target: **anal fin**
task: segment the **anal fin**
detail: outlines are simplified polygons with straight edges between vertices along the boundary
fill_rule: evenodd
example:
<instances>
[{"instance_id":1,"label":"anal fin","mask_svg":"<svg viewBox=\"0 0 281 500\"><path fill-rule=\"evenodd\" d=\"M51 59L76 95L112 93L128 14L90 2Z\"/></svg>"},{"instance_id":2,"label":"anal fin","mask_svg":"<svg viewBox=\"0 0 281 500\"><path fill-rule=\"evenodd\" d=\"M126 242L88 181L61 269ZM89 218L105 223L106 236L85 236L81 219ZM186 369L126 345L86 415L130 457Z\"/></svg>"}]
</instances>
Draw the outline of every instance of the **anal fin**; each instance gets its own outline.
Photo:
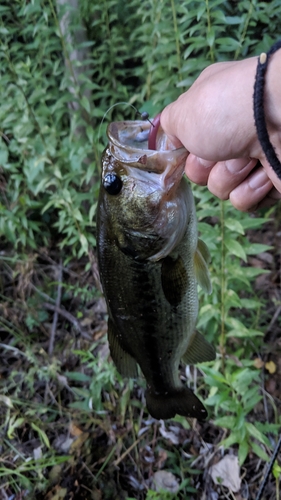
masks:
<instances>
[{"instance_id":1,"label":"anal fin","mask_svg":"<svg viewBox=\"0 0 281 500\"><path fill-rule=\"evenodd\" d=\"M193 335L190 343L185 353L182 358L185 363L191 365L202 362L211 361L216 358L216 352L214 347L196 330Z\"/></svg>"},{"instance_id":2,"label":"anal fin","mask_svg":"<svg viewBox=\"0 0 281 500\"><path fill-rule=\"evenodd\" d=\"M138 374L138 370L137 363L132 356L125 351L120 344L118 338L118 334L112 321L109 318L108 323L108 338L111 356L120 374L125 377L132 378L137 378Z\"/></svg>"}]
</instances>

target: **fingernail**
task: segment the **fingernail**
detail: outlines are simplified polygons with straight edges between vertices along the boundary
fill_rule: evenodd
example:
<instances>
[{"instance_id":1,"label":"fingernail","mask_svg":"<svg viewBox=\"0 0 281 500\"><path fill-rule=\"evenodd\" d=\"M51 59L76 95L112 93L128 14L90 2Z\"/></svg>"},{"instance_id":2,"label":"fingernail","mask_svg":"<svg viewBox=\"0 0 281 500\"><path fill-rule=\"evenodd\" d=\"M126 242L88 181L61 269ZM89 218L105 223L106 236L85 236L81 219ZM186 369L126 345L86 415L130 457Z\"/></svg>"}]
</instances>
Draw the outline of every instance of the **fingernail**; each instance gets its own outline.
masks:
<instances>
[{"instance_id":1,"label":"fingernail","mask_svg":"<svg viewBox=\"0 0 281 500\"><path fill-rule=\"evenodd\" d=\"M230 173L238 173L244 169L252 160L249 158L237 158L239 159L234 159L226 160L225 163L226 167Z\"/></svg>"},{"instance_id":2,"label":"fingernail","mask_svg":"<svg viewBox=\"0 0 281 500\"><path fill-rule=\"evenodd\" d=\"M250 176L248 182L251 189L256 190L266 185L270 181L268 177L268 176L264 170L260 169L261 170L257 170L251 177Z\"/></svg>"},{"instance_id":3,"label":"fingernail","mask_svg":"<svg viewBox=\"0 0 281 500\"><path fill-rule=\"evenodd\" d=\"M206 168L208 168L213 167L216 162L212 161L205 160L201 158L194 155L189 155L193 158L191 159L196 159L200 165Z\"/></svg>"}]
</instances>

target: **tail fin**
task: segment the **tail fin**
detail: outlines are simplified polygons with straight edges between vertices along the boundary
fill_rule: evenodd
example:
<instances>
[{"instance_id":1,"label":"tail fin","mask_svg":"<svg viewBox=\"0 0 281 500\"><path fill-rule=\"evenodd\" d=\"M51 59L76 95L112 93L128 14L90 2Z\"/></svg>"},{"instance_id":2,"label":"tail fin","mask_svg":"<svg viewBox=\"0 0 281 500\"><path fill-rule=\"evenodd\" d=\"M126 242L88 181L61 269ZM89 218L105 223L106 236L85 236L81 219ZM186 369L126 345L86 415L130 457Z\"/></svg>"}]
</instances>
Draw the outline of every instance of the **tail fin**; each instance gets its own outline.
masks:
<instances>
[{"instance_id":1,"label":"tail fin","mask_svg":"<svg viewBox=\"0 0 281 500\"><path fill-rule=\"evenodd\" d=\"M200 421L205 420L208 415L204 406L191 389L184 387L183 388L175 389L164 394L160 394L148 389L146 395L147 408L152 417L158 419L167 419L172 418L177 414L192 418L196 418Z\"/></svg>"}]
</instances>

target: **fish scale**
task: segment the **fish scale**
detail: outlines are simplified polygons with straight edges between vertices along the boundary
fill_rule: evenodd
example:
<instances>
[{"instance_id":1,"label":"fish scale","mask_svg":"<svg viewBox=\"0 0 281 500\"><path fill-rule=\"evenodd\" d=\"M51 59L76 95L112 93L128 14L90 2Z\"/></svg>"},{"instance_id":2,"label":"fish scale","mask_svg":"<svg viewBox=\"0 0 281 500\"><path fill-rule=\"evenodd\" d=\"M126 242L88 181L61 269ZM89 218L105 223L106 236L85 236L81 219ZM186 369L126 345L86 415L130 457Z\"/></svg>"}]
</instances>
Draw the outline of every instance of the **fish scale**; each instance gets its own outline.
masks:
<instances>
[{"instance_id":1,"label":"fish scale","mask_svg":"<svg viewBox=\"0 0 281 500\"><path fill-rule=\"evenodd\" d=\"M171 418L176 414L203 419L208 415L204 406L194 393L180 381L178 370L181 359L192 363L214 359L215 353L213 348L195 329L198 311L197 281L210 292L210 282L207 268L208 252L203 243L198 240L194 200L189 184L183 175L185 151L181 150L157 152L139 148L139 142L134 149L134 134L139 138L141 132L139 122L117 122L108 128L109 146L104 155L102 175L97 217L97 240L98 258L101 280L108 308L108 334L111 356L121 374L132 377L137 376L137 364L147 382L146 400L149 413L156 418Z\"/></svg>"}]
</instances>

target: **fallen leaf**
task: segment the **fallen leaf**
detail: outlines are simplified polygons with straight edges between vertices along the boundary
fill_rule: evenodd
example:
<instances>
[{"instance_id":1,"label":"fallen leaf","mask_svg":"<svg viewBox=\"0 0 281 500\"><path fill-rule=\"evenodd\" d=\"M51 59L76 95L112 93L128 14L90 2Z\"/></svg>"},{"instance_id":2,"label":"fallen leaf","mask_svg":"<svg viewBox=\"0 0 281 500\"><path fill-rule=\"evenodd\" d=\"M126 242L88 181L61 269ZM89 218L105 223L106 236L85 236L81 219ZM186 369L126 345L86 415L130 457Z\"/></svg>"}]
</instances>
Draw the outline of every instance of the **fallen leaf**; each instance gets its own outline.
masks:
<instances>
[{"instance_id":1,"label":"fallen leaf","mask_svg":"<svg viewBox=\"0 0 281 500\"><path fill-rule=\"evenodd\" d=\"M160 449L158 453L158 455L156 459L155 466L159 469L161 469L164 465L168 457L167 451L163 449Z\"/></svg>"},{"instance_id":2,"label":"fallen leaf","mask_svg":"<svg viewBox=\"0 0 281 500\"><path fill-rule=\"evenodd\" d=\"M265 363L265 368L267 369L270 374L274 374L275 373L277 368L275 363L272 361L268 361L270 362Z\"/></svg>"},{"instance_id":3,"label":"fallen leaf","mask_svg":"<svg viewBox=\"0 0 281 500\"><path fill-rule=\"evenodd\" d=\"M178 445L179 443L179 437L172 431L167 431L165 427L164 421L162 420L161 422L160 433L163 437L171 441L173 443L171 444Z\"/></svg>"},{"instance_id":4,"label":"fallen leaf","mask_svg":"<svg viewBox=\"0 0 281 500\"><path fill-rule=\"evenodd\" d=\"M89 433L85 432L80 435L74 440L69 449L69 453L71 454L75 453L76 454L81 453L81 449L85 442L88 438L89 437Z\"/></svg>"},{"instance_id":5,"label":"fallen leaf","mask_svg":"<svg viewBox=\"0 0 281 500\"><path fill-rule=\"evenodd\" d=\"M48 500L64 500L67 494L67 488L63 488L59 487L53 493L52 495L52 492L49 492L48 496Z\"/></svg>"},{"instance_id":6,"label":"fallen leaf","mask_svg":"<svg viewBox=\"0 0 281 500\"><path fill-rule=\"evenodd\" d=\"M33 450L33 455L35 460L39 460L38 459L42 458L42 450L40 445L39 447L38 447L34 449Z\"/></svg>"},{"instance_id":7,"label":"fallen leaf","mask_svg":"<svg viewBox=\"0 0 281 500\"><path fill-rule=\"evenodd\" d=\"M238 457L233 455L226 455L216 464L210 467L209 472L215 484L219 484L225 486L234 492L238 492L241 487L240 468L238 462Z\"/></svg>"},{"instance_id":8,"label":"fallen leaf","mask_svg":"<svg viewBox=\"0 0 281 500\"><path fill-rule=\"evenodd\" d=\"M264 366L264 363L262 359L260 358L255 358L254 363L255 368L260 369Z\"/></svg>"},{"instance_id":9,"label":"fallen leaf","mask_svg":"<svg viewBox=\"0 0 281 500\"><path fill-rule=\"evenodd\" d=\"M82 433L83 435L83 431L76 426L73 422L71 422L69 427L69 431L72 436L76 436L77 437L81 435Z\"/></svg>"},{"instance_id":10,"label":"fallen leaf","mask_svg":"<svg viewBox=\"0 0 281 500\"><path fill-rule=\"evenodd\" d=\"M10 398L6 396L2 395L0 395L0 402L2 402L9 408L13 408L13 404Z\"/></svg>"},{"instance_id":11,"label":"fallen leaf","mask_svg":"<svg viewBox=\"0 0 281 500\"><path fill-rule=\"evenodd\" d=\"M157 471L152 478L153 485L152 488L153 489L158 492L162 490L167 491L171 493L177 493L179 486L178 482L175 476L170 472L169 471L161 470L162 471Z\"/></svg>"},{"instance_id":12,"label":"fallen leaf","mask_svg":"<svg viewBox=\"0 0 281 500\"><path fill-rule=\"evenodd\" d=\"M51 484L57 483L60 480L62 471L62 464L55 464L51 469L48 477Z\"/></svg>"},{"instance_id":13,"label":"fallen leaf","mask_svg":"<svg viewBox=\"0 0 281 500\"><path fill-rule=\"evenodd\" d=\"M54 442L53 441L53 446L54 448L62 453L66 453L65 454L69 453L70 448L73 442L74 442L74 438L72 438L66 435L60 434L62 435L57 436Z\"/></svg>"}]
</instances>

